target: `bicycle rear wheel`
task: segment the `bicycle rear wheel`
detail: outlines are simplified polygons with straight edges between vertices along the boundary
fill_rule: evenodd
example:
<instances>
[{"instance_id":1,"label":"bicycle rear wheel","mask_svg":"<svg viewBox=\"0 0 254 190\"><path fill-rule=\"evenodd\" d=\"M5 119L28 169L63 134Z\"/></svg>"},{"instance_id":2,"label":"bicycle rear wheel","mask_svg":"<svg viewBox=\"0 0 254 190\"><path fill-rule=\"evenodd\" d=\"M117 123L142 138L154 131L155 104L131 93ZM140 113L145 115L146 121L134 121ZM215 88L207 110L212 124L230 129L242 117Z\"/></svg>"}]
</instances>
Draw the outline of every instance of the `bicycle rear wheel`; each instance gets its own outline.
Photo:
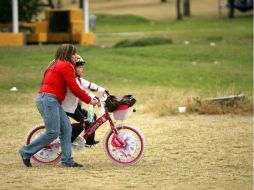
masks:
<instances>
[{"instance_id":1,"label":"bicycle rear wheel","mask_svg":"<svg viewBox=\"0 0 254 190\"><path fill-rule=\"evenodd\" d=\"M114 133L110 130L105 137L104 144L104 149L106 153L110 160L111 160L115 163L122 166L128 166L136 164L141 160L144 154L145 148L145 144L143 134L137 129L129 125L125 124L119 124L121 125L116 125L116 128L118 132L117 137L116 137ZM116 141L120 138L124 143L125 141L125 145L123 146Z\"/></svg>"},{"instance_id":2,"label":"bicycle rear wheel","mask_svg":"<svg viewBox=\"0 0 254 190\"><path fill-rule=\"evenodd\" d=\"M61 158L61 150L59 137L47 146L39 151L31 157L34 162L41 164L55 164L59 162ZM37 138L44 132L45 132L45 128L44 124L39 124L41 125L36 126L29 131L27 136L25 144L27 145Z\"/></svg>"}]
</instances>

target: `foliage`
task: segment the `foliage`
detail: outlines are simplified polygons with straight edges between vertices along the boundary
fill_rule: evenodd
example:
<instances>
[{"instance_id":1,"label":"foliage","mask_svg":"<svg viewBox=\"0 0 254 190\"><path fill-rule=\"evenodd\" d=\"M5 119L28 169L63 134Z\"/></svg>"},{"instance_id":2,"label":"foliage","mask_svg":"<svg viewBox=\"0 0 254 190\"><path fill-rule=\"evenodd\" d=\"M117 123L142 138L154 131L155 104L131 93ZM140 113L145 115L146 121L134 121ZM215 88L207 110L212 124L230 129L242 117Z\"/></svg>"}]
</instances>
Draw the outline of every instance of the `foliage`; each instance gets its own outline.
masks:
<instances>
[{"instance_id":1,"label":"foliage","mask_svg":"<svg viewBox=\"0 0 254 190\"><path fill-rule=\"evenodd\" d=\"M37 1L33 0L19 0L18 12L19 12L19 21L24 21L28 22L31 21L34 16L36 16L39 10L39 5L38 7ZM0 3L0 13L1 11L0 18L0 23L10 23L12 20L12 1L10 0L1 0Z\"/></svg>"},{"instance_id":2,"label":"foliage","mask_svg":"<svg viewBox=\"0 0 254 190\"><path fill-rule=\"evenodd\" d=\"M128 40L129 39L123 40L119 42L114 45L115 48L132 47L136 47L147 46L155 45L170 44L172 43L172 40L170 39L161 38L157 37L152 37L154 38L143 38L132 41Z\"/></svg>"},{"instance_id":3,"label":"foliage","mask_svg":"<svg viewBox=\"0 0 254 190\"><path fill-rule=\"evenodd\" d=\"M105 24L115 25L124 24L139 24L150 23L150 21L142 17L137 16L133 15L123 15L117 16L111 15L99 14L97 15L96 16L98 25Z\"/></svg>"}]
</instances>

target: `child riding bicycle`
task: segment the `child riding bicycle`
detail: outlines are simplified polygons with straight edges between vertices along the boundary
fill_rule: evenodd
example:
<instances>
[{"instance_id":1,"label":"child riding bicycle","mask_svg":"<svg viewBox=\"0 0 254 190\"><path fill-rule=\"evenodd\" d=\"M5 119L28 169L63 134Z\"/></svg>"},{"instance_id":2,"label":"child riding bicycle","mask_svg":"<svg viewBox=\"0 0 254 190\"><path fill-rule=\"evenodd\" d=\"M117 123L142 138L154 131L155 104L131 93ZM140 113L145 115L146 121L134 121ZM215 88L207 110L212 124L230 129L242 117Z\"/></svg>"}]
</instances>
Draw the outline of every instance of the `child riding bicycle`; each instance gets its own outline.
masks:
<instances>
[{"instance_id":1,"label":"child riding bicycle","mask_svg":"<svg viewBox=\"0 0 254 190\"><path fill-rule=\"evenodd\" d=\"M64 101L62 102L62 106L67 115L79 123L76 123L72 125L72 132L71 141L73 142L85 128L91 124L91 122L97 119L95 114L92 121L88 121L88 111L84 109L82 109L82 102L69 90L71 89L67 89L67 92ZM101 87L82 78L83 72L83 67L86 62L85 62L81 56L76 54L75 57L76 67L75 72L77 84L93 99L98 99L95 95L87 91L86 89L88 89L92 91L96 91L103 94L103 93L107 93L109 92L102 87ZM95 133L93 133L86 141L86 146L91 146L95 145L99 143L99 141L95 140Z\"/></svg>"}]
</instances>

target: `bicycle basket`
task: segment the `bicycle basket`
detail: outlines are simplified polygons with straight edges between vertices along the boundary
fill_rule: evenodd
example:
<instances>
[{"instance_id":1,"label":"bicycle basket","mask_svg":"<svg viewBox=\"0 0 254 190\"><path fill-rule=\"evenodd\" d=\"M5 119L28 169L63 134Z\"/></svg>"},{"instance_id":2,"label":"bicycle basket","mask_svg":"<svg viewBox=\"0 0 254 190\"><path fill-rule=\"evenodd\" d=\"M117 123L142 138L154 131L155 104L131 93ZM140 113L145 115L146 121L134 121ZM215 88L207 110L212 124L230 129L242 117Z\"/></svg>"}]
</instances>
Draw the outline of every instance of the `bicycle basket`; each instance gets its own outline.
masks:
<instances>
[{"instance_id":1,"label":"bicycle basket","mask_svg":"<svg viewBox=\"0 0 254 190\"><path fill-rule=\"evenodd\" d=\"M136 99L131 95L126 95L121 98L121 99L116 97L116 96L109 95L105 102L105 107L107 108L109 112L113 112L121 105L128 105L128 107L130 107L134 105L136 101Z\"/></svg>"},{"instance_id":2,"label":"bicycle basket","mask_svg":"<svg viewBox=\"0 0 254 190\"><path fill-rule=\"evenodd\" d=\"M118 106L116 110L114 112L113 110L113 115L115 120L126 120L128 117L128 110L129 106L125 104L126 105L122 105Z\"/></svg>"}]
</instances>

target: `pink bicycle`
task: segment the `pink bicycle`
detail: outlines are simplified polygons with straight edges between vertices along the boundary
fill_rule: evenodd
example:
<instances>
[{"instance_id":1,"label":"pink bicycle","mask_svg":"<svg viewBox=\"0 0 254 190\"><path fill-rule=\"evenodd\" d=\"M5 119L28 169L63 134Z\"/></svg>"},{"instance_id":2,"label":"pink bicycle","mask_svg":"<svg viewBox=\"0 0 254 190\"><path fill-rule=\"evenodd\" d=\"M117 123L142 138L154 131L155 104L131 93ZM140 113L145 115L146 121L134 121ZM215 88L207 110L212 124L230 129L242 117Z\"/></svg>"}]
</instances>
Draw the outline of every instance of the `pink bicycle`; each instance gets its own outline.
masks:
<instances>
[{"instance_id":1,"label":"pink bicycle","mask_svg":"<svg viewBox=\"0 0 254 190\"><path fill-rule=\"evenodd\" d=\"M144 138L143 134L136 128L130 125L121 123L120 124L116 124L111 117L110 110L113 112L113 116L115 120L124 120L127 118L128 110L129 106L120 101L116 102L108 101L112 96L109 95L105 101L101 101L102 108L104 109L104 113L96 120L89 125L83 135L78 137L73 143L73 147L75 147L79 150L82 150L85 146L84 147L85 140L94 132L104 123L108 121L110 126L110 130L106 134L104 141L104 149L108 157L112 162L122 166L128 166L133 165L139 162L142 158L144 154L145 149ZM61 151L60 140L61 139L57 138L50 144L32 156L32 160L38 163L43 164L55 164L59 162L61 158ZM26 138L26 144L28 144L36 138L46 130L44 124L40 124L31 129L28 134ZM115 109L116 110L112 111L112 104Z\"/></svg>"}]
</instances>

